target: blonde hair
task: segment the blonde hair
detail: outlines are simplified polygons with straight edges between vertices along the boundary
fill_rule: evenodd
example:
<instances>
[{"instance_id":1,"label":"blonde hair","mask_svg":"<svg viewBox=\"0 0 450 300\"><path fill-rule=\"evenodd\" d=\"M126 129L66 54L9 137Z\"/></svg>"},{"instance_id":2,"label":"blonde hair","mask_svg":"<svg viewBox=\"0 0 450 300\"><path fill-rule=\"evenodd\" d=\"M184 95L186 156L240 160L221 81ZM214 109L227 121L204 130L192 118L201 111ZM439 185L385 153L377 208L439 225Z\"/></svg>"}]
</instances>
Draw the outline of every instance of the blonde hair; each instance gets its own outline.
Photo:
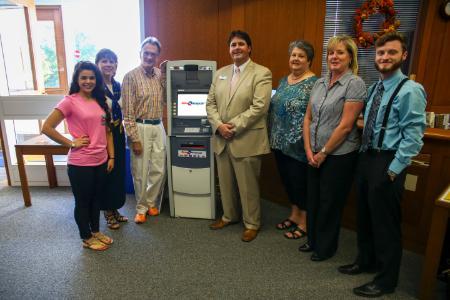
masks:
<instances>
[{"instance_id":1,"label":"blonde hair","mask_svg":"<svg viewBox=\"0 0 450 300\"><path fill-rule=\"evenodd\" d=\"M351 37L346 35L338 35L330 38L327 45L327 60L328 62L328 54L330 51L335 49L339 43L343 43L351 58L349 67L354 75L357 75L358 71L357 50L358 52L357 47L355 43ZM327 69L329 68L327 63Z\"/></svg>"}]
</instances>

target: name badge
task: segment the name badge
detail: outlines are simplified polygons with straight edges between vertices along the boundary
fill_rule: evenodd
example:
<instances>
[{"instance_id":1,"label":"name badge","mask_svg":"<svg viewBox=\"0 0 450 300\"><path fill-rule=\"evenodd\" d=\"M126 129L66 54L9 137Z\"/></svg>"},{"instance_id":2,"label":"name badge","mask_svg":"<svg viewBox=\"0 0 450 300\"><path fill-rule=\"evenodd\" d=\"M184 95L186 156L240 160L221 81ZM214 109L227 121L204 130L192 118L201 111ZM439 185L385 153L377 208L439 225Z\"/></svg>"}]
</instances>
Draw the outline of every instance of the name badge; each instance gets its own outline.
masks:
<instances>
[{"instance_id":1,"label":"name badge","mask_svg":"<svg viewBox=\"0 0 450 300\"><path fill-rule=\"evenodd\" d=\"M227 78L227 76L221 75L223 76L219 76L219 80L226 80Z\"/></svg>"}]
</instances>

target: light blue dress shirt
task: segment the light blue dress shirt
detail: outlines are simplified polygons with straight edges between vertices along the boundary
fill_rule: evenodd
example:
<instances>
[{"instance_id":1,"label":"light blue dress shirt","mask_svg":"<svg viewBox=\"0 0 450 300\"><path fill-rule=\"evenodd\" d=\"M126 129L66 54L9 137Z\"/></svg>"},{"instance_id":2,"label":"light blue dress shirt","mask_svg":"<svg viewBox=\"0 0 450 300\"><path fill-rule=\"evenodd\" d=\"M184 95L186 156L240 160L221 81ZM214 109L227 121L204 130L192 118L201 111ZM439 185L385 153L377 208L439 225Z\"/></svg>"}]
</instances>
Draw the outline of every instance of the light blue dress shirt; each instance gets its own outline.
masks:
<instances>
[{"instance_id":1,"label":"light blue dress shirt","mask_svg":"<svg viewBox=\"0 0 450 300\"><path fill-rule=\"evenodd\" d=\"M423 145L423 138L426 125L425 109L426 107L426 94L422 85L411 80L408 80L399 91L393 102L389 116L382 145L381 150L392 150L396 151L395 156L388 169L396 174L401 173L410 163L412 158L418 154ZM374 149L378 149L378 141L387 104L390 98L400 81L406 77L399 69L390 77L382 81L384 88L384 92L375 123L371 143ZM374 91L367 101L364 116L364 125L366 123L375 93ZM372 85L369 89L370 92L378 82Z\"/></svg>"}]
</instances>

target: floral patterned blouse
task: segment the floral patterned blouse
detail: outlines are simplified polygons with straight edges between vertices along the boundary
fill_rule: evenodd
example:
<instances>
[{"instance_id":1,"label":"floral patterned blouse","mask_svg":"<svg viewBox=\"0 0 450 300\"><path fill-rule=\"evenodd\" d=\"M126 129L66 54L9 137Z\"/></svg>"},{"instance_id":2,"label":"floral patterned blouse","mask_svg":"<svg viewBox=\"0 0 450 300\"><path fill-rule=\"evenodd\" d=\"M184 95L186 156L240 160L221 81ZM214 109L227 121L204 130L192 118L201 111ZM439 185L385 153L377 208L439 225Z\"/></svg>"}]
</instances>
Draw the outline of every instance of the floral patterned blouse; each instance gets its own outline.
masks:
<instances>
[{"instance_id":1,"label":"floral patterned blouse","mask_svg":"<svg viewBox=\"0 0 450 300\"><path fill-rule=\"evenodd\" d=\"M287 77L282 78L276 91L271 100L269 114L269 127L270 145L272 149L276 149L281 151L286 155L303 162L307 161L303 143L303 122L309 100L311 90L319 77L313 76L291 85L287 83Z\"/></svg>"}]
</instances>

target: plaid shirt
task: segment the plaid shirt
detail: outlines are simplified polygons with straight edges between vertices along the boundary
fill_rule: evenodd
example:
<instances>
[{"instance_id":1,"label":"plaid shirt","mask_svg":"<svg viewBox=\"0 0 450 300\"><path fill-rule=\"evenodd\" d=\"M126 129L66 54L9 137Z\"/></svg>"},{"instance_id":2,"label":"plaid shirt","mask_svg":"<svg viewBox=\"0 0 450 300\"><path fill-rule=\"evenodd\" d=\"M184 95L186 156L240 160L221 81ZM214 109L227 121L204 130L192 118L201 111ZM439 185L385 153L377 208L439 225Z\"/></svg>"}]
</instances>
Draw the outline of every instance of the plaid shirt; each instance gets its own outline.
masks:
<instances>
[{"instance_id":1,"label":"plaid shirt","mask_svg":"<svg viewBox=\"0 0 450 300\"><path fill-rule=\"evenodd\" d=\"M162 74L160 69L154 67L152 74L147 74L143 67L139 66L126 74L123 80L122 88L124 123L127 135L128 135L132 142L139 141L136 124L136 119L162 119L163 106L165 99L166 78Z\"/></svg>"}]
</instances>

